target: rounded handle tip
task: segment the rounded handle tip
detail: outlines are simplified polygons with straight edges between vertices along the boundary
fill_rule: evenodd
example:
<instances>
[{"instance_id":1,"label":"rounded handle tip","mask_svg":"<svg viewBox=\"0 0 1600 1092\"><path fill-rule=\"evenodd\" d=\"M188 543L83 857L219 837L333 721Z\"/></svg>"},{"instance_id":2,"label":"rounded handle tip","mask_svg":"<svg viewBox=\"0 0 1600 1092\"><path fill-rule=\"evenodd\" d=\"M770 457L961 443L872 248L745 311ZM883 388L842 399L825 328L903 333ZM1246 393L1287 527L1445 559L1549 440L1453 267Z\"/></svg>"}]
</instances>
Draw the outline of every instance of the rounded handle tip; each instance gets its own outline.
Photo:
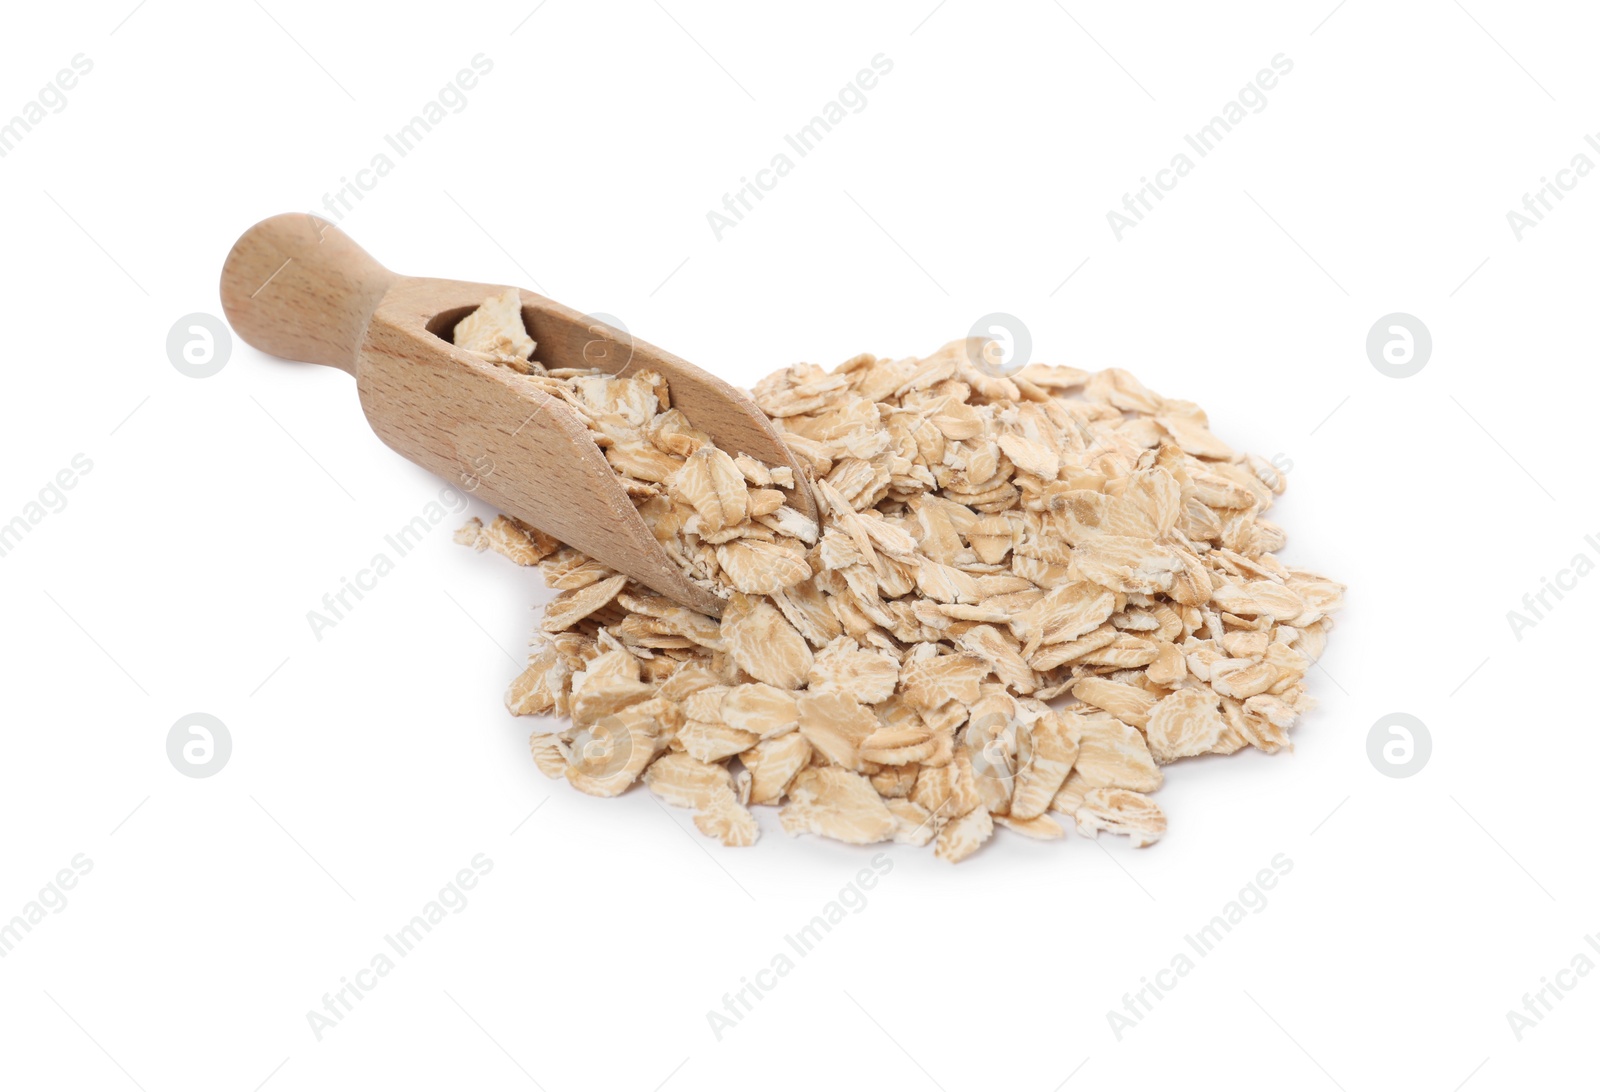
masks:
<instances>
[{"instance_id":1,"label":"rounded handle tip","mask_svg":"<svg viewBox=\"0 0 1600 1092\"><path fill-rule=\"evenodd\" d=\"M337 367L353 374L370 317L395 277L330 222L307 213L288 213L266 219L247 230L232 247L222 269L220 289L224 312L236 332L249 344L273 355Z\"/></svg>"}]
</instances>

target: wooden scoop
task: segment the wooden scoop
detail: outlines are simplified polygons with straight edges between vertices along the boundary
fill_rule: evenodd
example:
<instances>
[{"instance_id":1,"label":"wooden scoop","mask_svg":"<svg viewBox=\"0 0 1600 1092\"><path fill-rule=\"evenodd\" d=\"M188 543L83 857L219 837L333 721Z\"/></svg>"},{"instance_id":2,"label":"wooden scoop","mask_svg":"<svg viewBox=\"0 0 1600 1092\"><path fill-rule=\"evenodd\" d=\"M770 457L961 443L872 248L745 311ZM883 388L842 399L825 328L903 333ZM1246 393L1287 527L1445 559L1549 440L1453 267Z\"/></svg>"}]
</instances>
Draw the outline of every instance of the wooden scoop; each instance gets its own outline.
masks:
<instances>
[{"instance_id":1,"label":"wooden scoop","mask_svg":"<svg viewBox=\"0 0 1600 1092\"><path fill-rule=\"evenodd\" d=\"M454 326L504 286L401 276L383 267L332 224L308 214L291 213L267 219L245 232L226 258L221 277L221 303L234 330L251 346L277 356L332 366L353 374L363 410L377 436L406 458L666 596L703 613L720 616L723 600L692 582L656 540L582 421L560 400L535 389L514 371L451 344ZM814 520L818 512L798 462L747 394L681 359L551 300L519 289L525 328L537 344L535 359L548 368L596 368L614 374L648 369L666 377L673 404L724 450L795 470L790 504Z\"/></svg>"}]
</instances>

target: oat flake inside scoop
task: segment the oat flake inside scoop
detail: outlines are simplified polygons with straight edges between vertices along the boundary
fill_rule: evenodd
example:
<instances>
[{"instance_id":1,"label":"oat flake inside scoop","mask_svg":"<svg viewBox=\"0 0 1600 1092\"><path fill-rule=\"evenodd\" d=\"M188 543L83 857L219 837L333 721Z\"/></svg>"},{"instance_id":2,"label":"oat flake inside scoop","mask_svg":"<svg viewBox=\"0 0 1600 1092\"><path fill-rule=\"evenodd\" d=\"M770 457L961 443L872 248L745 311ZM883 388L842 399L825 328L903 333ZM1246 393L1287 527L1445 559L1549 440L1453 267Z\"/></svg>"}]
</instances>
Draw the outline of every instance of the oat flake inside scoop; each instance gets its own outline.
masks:
<instances>
[{"instance_id":1,"label":"oat flake inside scoop","mask_svg":"<svg viewBox=\"0 0 1600 1092\"><path fill-rule=\"evenodd\" d=\"M751 805L777 805L781 828L855 843L933 843L937 857L960 862L1002 828L1028 838L1061 838L1065 821L1089 838L1107 830L1148 846L1165 832L1167 819L1152 798L1166 764L1196 755L1288 749L1290 726L1313 705L1304 677L1321 652L1344 586L1276 559L1285 533L1263 516L1285 484L1281 470L1216 438L1199 406L1152 393L1126 371L1031 365L1009 379L980 371L978 342L955 341L925 359L858 356L832 370L801 363L767 377L752 392L810 476L823 515L819 525L784 503L790 472L717 447L678 410L658 373L544 372L522 322L519 299L508 291L457 324L456 344L519 372L581 416L658 539L690 578L728 601L721 621L673 603L515 519L470 520L456 540L540 569L559 596L546 608L528 665L505 695L512 714L558 718L530 741L538 769L592 795L615 796L640 781L667 804L692 810L698 830L728 846L752 845L760 832Z\"/></svg>"}]
</instances>

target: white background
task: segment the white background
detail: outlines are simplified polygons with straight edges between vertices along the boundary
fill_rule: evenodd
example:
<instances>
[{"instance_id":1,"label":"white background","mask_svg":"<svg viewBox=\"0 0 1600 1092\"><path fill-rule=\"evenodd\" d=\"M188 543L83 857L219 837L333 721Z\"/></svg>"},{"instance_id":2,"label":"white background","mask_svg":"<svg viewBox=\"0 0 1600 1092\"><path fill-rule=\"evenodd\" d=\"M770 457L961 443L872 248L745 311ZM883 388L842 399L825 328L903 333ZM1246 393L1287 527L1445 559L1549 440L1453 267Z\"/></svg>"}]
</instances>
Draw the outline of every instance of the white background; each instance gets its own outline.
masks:
<instances>
[{"instance_id":1,"label":"white background","mask_svg":"<svg viewBox=\"0 0 1600 1092\"><path fill-rule=\"evenodd\" d=\"M0 963L0 1082L10 1087L175 1089L393 1087L1099 1089L1151 1087L1505 1089L1591 1082L1600 974L1586 979L1518 1042L1505 1017L1600 932L1592 817L1594 612L1600 579L1587 577L1518 641L1505 616L1600 533L1592 492L1595 260L1600 178L1588 177L1519 242L1505 217L1600 131L1591 10L1502 0L1194 5L1045 0L721 5L699 0L345 6L296 0L126 1L9 10L0 56L0 119L21 107L79 52L94 70L0 162L7 351L0 523L16 515L80 452L94 467L0 564L6 706L0 765L0 920L19 912L79 852L93 869ZM215 378L190 380L168 363L165 338L180 315L219 312L216 275L235 236L266 214L316 209L479 52L494 70L340 225L400 271L522 285L622 320L637 334L744 385L787 363L929 352L993 310L1023 318L1040 361L1129 368L1157 391L1199 401L1234 446L1292 460L1285 558L1351 585L1292 754L1192 761L1167 769L1168 837L1144 851L1115 838L1036 844L1006 833L955 870L914 847L860 849L782 835L769 809L756 848L722 850L640 791L602 802L541 778L501 700L545 596L537 574L451 544L452 517L319 642L305 618L441 488L372 437L346 374L267 358L240 343ZM480 852L494 867L455 913L318 1042L305 1016ZM894 866L869 899L719 1042L705 1018L881 850ZM738 227L716 240L705 216L880 52L894 70ZM1120 243L1105 216L1281 52L1295 65L1253 113ZM1106 1018L1280 852L1294 869L1247 920L1120 1041ZM1363 349L1376 318L1401 310L1424 320L1436 348L1415 378L1386 379ZM234 753L213 778L180 777L165 754L168 727L194 710L226 722ZM1398 710L1430 727L1432 761L1408 779L1383 777L1367 759L1368 728Z\"/></svg>"}]
</instances>

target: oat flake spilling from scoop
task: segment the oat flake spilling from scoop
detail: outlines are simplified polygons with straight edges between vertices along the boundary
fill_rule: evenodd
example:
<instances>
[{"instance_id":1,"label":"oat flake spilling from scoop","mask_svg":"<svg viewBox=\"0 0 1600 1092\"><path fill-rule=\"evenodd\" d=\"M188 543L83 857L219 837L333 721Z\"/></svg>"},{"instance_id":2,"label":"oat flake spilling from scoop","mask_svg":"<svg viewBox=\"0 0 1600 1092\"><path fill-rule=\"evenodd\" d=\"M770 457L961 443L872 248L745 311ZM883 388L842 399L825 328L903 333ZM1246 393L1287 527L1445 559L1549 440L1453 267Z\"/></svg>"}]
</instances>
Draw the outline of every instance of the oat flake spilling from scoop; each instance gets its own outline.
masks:
<instances>
[{"instance_id":1,"label":"oat flake spilling from scoop","mask_svg":"<svg viewBox=\"0 0 1600 1092\"><path fill-rule=\"evenodd\" d=\"M675 408L660 374L546 370L534 361L515 301L497 297L461 325L457 340L567 403L584 420L658 539L693 579L728 600L721 622L676 604L515 519L471 520L456 539L540 568L559 596L547 606L533 656L505 697L512 714L555 718L531 736L538 769L594 796L616 796L640 781L667 804L692 810L697 829L729 846L751 845L760 833L750 805L778 805L782 828L856 843L933 841L939 857L959 862L1003 827L1042 840L1109 830L1146 846L1164 834L1167 819L1150 795L1163 781L1162 766L1190 756L1285 748L1294 720L1312 706L1304 675L1322 650L1343 586L1277 560L1285 535L1262 515L1285 484L1278 469L1217 439L1199 406L1152 393L1125 371L1033 365L1006 379L979 369L981 342L958 340L923 360L858 356L831 370L799 364L767 377L752 392L810 475L823 519L819 526L785 502L792 472L720 450Z\"/></svg>"}]
</instances>

